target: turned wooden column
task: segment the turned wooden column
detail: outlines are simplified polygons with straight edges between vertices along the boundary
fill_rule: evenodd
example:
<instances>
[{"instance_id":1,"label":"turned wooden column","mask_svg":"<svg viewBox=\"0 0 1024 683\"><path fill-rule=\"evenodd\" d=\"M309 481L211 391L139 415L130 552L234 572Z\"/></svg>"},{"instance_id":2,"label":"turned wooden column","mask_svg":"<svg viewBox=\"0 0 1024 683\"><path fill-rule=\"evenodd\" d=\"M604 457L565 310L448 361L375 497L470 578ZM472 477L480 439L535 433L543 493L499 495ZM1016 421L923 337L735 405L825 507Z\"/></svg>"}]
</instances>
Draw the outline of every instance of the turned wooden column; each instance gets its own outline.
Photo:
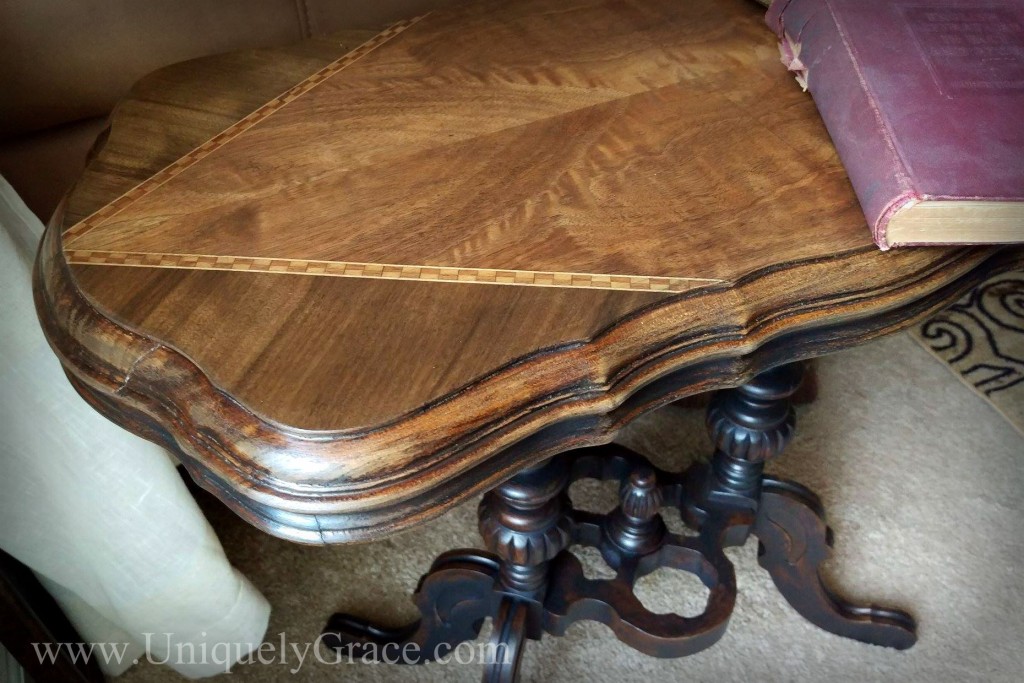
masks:
<instances>
[{"instance_id":1,"label":"turned wooden column","mask_svg":"<svg viewBox=\"0 0 1024 683\"><path fill-rule=\"evenodd\" d=\"M479 527L486 546L503 560L499 580L504 589L535 599L543 598L546 582L549 561L569 545L571 530L569 519L566 513L569 507L565 490L569 482L569 470L565 459L555 458L523 471L485 495L479 507Z\"/></svg>"},{"instance_id":2,"label":"turned wooden column","mask_svg":"<svg viewBox=\"0 0 1024 683\"><path fill-rule=\"evenodd\" d=\"M708 407L706 424L716 449L712 457L707 494L709 501L717 500L755 509L762 482L765 463L782 452L792 437L795 427L795 415L792 398L801 385L804 368L801 362L774 368L758 375L745 385L719 392Z\"/></svg>"},{"instance_id":3,"label":"turned wooden column","mask_svg":"<svg viewBox=\"0 0 1024 683\"><path fill-rule=\"evenodd\" d=\"M479 507L480 531L490 552L461 550L443 554L421 581L413 598L422 615L418 621L399 628L386 628L346 614L333 615L328 627L331 647L374 647L416 645L423 651L444 653L477 636L485 616L493 618L490 651L503 654L485 667L485 683L511 683L516 680L526 640L561 634L581 619L603 622L624 644L656 657L683 657L710 647L724 635L737 595L735 571L723 549L744 544L752 534L759 542L758 560L788 602L810 622L837 635L902 650L917 641L914 618L899 609L849 603L823 583L819 566L828 557L832 537L819 499L803 486L764 474L764 462L780 454L792 437L796 423L791 399L801 385L802 365L796 364L764 371L743 386L719 392L708 407L707 425L716 446L710 464L696 464L680 474L661 470L643 456L616 444L577 449L521 472L485 495ZM692 573L709 589L704 611L698 615L656 614L646 609L633 592L638 579L661 567ZM619 505L607 514L572 509L566 490L573 480L619 481ZM589 580L578 557L564 550L571 544L598 549L615 578ZM661 510L679 514L696 535L668 534Z\"/></svg>"}]
</instances>

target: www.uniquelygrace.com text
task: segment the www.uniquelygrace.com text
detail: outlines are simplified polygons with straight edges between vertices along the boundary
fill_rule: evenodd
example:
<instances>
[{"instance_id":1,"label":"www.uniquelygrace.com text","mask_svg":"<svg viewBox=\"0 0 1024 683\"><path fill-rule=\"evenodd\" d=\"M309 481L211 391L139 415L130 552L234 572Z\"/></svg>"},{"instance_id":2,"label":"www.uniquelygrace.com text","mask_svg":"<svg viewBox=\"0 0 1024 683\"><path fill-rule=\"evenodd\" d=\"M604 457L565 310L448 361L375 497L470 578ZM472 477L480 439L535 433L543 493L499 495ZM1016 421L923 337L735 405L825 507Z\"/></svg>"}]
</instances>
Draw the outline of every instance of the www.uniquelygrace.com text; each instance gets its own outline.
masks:
<instances>
[{"instance_id":1,"label":"www.uniquelygrace.com text","mask_svg":"<svg viewBox=\"0 0 1024 683\"><path fill-rule=\"evenodd\" d=\"M426 661L458 665L508 663L513 657L506 644L464 642L455 646L443 643L426 652L418 643L352 643L330 649L322 643L326 632L313 641L290 643L282 632L276 640L267 640L260 644L216 642L176 642L173 633L145 633L143 642L135 645L128 643L31 643L41 664L52 664L64 656L76 663L100 661L118 668L123 666L131 651L137 651L140 644L144 649L143 654L130 660L133 665L143 661L155 664L218 666L227 674L234 665L274 665L287 667L290 674L298 674L306 664L336 665L361 663L414 664Z\"/></svg>"}]
</instances>

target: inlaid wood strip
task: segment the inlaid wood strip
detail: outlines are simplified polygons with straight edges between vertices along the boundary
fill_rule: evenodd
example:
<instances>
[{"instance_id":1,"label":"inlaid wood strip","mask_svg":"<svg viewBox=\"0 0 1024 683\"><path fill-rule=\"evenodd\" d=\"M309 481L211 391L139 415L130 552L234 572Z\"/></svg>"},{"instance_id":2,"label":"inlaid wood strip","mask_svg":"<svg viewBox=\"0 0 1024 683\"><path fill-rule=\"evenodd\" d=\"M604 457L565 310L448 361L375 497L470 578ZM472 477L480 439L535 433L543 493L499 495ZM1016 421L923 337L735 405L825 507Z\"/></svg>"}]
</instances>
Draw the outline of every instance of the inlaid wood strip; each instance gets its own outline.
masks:
<instances>
[{"instance_id":1,"label":"inlaid wood strip","mask_svg":"<svg viewBox=\"0 0 1024 683\"><path fill-rule=\"evenodd\" d=\"M257 272L322 276L451 282L524 286L664 292L682 292L703 284L721 284L721 280L698 278L531 271L496 269L368 263L213 255L144 253L82 250L67 249L66 254L69 264Z\"/></svg>"},{"instance_id":2,"label":"inlaid wood strip","mask_svg":"<svg viewBox=\"0 0 1024 683\"><path fill-rule=\"evenodd\" d=\"M346 68L424 18L426 14L407 20L399 21L356 48L321 69L252 112L105 206L65 231L64 236L65 245L69 244L180 173L293 101L317 87L331 76Z\"/></svg>"}]
</instances>

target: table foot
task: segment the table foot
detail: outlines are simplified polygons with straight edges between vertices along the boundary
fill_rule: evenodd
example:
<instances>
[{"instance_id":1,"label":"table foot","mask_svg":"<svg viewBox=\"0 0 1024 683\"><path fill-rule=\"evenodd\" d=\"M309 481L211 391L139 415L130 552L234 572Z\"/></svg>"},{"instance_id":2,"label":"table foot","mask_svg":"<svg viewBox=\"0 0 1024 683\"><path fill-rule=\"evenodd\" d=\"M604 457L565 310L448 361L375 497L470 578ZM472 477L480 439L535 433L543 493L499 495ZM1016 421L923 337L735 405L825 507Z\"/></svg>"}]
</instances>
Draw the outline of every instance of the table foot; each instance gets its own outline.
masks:
<instances>
[{"instance_id":1,"label":"table foot","mask_svg":"<svg viewBox=\"0 0 1024 683\"><path fill-rule=\"evenodd\" d=\"M759 564L770 573L776 586L793 608L815 625L837 635L872 644L906 650L916 642L916 624L910 615L902 611L874 606L860 606L849 603L833 593L820 577L819 567L828 556L832 543L832 531L826 526L820 502L814 494L800 485L786 481L766 478L763 484L759 512L753 533L759 538Z\"/></svg>"},{"instance_id":2,"label":"table foot","mask_svg":"<svg viewBox=\"0 0 1024 683\"><path fill-rule=\"evenodd\" d=\"M744 544L751 534L760 540L759 560L790 605L814 624L839 636L904 650L916 642L915 623L909 615L893 609L853 606L834 595L823 583L818 571L832 544L818 498L802 486L763 475L764 463L784 450L796 425L790 398L800 385L801 367L794 364L763 373L743 387L718 393L708 408L707 424L716 448L710 461L677 474L660 470L642 456L616 444L570 451L517 475L484 496L479 509L480 531L490 552L458 551L442 555L421 582L413 598L423 615L419 621L398 629L384 629L347 615L333 616L323 638L329 647L348 648L352 656L392 662L385 652L408 646L420 656L401 658L403 663L420 663L448 656L457 645L476 638L485 617L494 619L491 642L484 650L485 682L515 681L525 643L546 633L559 637L577 620L604 622L619 640L653 657L682 657L710 647L724 635L736 598L735 574L723 548ZM649 612L634 594L635 581L664 566L696 575L709 590L704 612L693 617ZM587 478L620 482L620 503L612 513L599 514L573 509L566 492L572 482ZM581 563L568 549L573 545L595 547L615 574L613 579L586 579ZM662 514L679 514L696 535L682 536L668 532Z\"/></svg>"},{"instance_id":3,"label":"table foot","mask_svg":"<svg viewBox=\"0 0 1024 683\"><path fill-rule=\"evenodd\" d=\"M475 550L455 550L439 556L427 574L422 577L412 599L422 615L416 622L393 628L385 627L361 618L343 613L333 614L324 630L321 640L326 647L337 651L350 659L418 664L445 658L461 643L477 638L484 619L494 614L500 597L494 590L500 568L500 560L495 556Z\"/></svg>"}]
</instances>

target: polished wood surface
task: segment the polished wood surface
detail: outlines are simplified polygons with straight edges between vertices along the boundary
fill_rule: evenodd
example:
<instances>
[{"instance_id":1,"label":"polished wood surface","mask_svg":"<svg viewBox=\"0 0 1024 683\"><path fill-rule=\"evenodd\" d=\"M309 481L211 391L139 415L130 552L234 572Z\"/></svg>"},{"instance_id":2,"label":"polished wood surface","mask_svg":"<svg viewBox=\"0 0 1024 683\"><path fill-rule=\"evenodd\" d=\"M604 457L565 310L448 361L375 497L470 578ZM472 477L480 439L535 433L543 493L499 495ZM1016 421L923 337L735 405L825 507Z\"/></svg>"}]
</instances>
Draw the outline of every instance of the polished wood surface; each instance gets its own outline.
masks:
<instances>
[{"instance_id":1,"label":"polished wood surface","mask_svg":"<svg viewBox=\"0 0 1024 683\"><path fill-rule=\"evenodd\" d=\"M193 473L252 521L275 533L308 543L373 538L422 521L564 447L604 442L638 413L689 394L736 384L772 364L810 357L901 328L1020 256L988 247L878 252L811 100L790 82L757 7L743 0L656 0L562 4L524 0L511 3L479 3L405 22L349 52L336 42L230 55L180 65L148 77L114 115L109 135L44 241L37 273L37 302L47 334L80 392L115 420L179 450ZM287 89L319 69L324 79Z\"/></svg>"},{"instance_id":2,"label":"polished wood surface","mask_svg":"<svg viewBox=\"0 0 1024 683\"><path fill-rule=\"evenodd\" d=\"M808 99L778 67L777 50L760 17L740 0L649 0L622 4L596 0L559 7L547 0L480 3L414 20L382 34L129 193L125 202L69 230L65 238L71 261L84 263L145 254L179 267L199 267L198 258L221 259L221 268L272 269L276 259L291 272L426 280L444 277L441 268L458 269L459 280L676 291L737 277L768 262L764 252L791 260L863 246L863 218ZM788 122L803 113L816 124L812 132ZM805 235L825 222L831 227L808 240Z\"/></svg>"}]
</instances>

